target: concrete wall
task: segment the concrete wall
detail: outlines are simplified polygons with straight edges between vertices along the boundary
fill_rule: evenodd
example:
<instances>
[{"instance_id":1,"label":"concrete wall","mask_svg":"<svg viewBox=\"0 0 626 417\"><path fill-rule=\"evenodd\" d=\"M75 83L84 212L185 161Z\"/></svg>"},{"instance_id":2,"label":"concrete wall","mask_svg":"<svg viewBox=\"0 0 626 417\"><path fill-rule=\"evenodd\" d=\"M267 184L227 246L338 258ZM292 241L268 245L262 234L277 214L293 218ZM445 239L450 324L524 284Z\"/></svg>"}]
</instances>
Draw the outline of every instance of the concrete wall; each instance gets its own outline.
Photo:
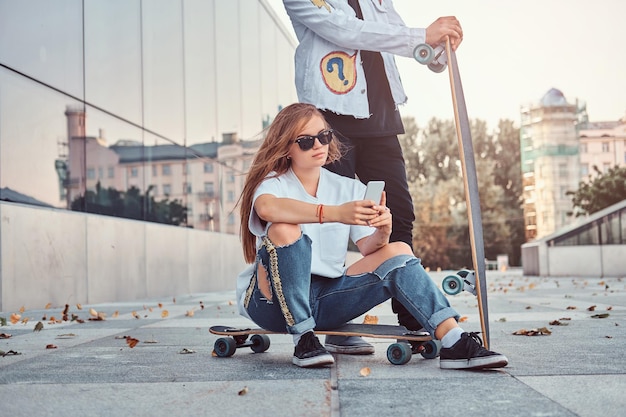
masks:
<instances>
[{"instance_id":1,"label":"concrete wall","mask_svg":"<svg viewBox=\"0 0 626 417\"><path fill-rule=\"evenodd\" d=\"M534 244L527 244L522 247L522 254L523 270L525 275L545 276L594 277L626 277L626 245L598 245L576 246L558 246L548 247L544 242Z\"/></svg>"},{"instance_id":2,"label":"concrete wall","mask_svg":"<svg viewBox=\"0 0 626 417\"><path fill-rule=\"evenodd\" d=\"M237 273L245 266L238 236L81 213L0 202L0 311L14 311L23 306L27 308L42 308L50 302L54 306L77 303L88 304L106 302L128 301L149 297L171 297L182 294L211 291L234 290Z\"/></svg>"}]
</instances>

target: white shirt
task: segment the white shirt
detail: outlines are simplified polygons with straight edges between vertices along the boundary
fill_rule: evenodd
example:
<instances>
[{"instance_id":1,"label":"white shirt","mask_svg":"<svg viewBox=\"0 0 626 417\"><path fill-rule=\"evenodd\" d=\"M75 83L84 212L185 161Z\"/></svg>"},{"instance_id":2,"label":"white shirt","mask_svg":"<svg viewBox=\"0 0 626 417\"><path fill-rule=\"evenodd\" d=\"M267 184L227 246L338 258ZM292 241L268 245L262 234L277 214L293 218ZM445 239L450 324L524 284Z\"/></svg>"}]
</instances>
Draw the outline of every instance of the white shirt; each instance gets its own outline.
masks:
<instances>
[{"instance_id":1,"label":"white shirt","mask_svg":"<svg viewBox=\"0 0 626 417\"><path fill-rule=\"evenodd\" d=\"M360 181L335 174L322 168L316 197L310 195L304 188L295 174L290 170L281 176L272 178L269 176L258 186L253 198L253 204L260 195L270 194L280 198L290 198L314 204L335 205L340 205L347 202L363 199L366 187ZM374 233L376 229L368 226L348 225L340 223L307 223L301 225L302 232L312 240L312 250L311 273L331 278L336 278L342 276L346 267L345 262L349 240L355 242ZM239 302L239 310L242 315L247 316L243 307L243 300L254 269L253 263L239 275L237 281L237 298ZM261 220L253 208L250 215L248 226L250 230L257 238L257 247L261 246L261 238L265 235L271 223L263 227Z\"/></svg>"}]
</instances>

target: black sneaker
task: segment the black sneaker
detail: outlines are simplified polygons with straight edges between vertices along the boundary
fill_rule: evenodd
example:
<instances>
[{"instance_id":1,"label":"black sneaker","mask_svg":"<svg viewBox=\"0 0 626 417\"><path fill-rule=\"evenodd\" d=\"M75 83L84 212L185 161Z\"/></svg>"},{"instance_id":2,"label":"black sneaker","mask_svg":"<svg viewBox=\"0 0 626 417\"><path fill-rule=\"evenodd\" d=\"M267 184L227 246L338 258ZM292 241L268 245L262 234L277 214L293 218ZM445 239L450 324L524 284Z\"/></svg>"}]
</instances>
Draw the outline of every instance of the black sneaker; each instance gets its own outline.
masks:
<instances>
[{"instance_id":1,"label":"black sneaker","mask_svg":"<svg viewBox=\"0 0 626 417\"><path fill-rule=\"evenodd\" d=\"M303 334L294 350L294 355L292 359L292 363L301 367L312 367L326 365L334 363L334 358L321 344L318 339L312 331Z\"/></svg>"},{"instance_id":2,"label":"black sneaker","mask_svg":"<svg viewBox=\"0 0 626 417\"><path fill-rule=\"evenodd\" d=\"M485 349L482 345L482 341L476 333L470 333L464 332L459 340L450 348L442 348L440 354L440 367L443 369L476 369L499 368L508 365L508 360L504 355Z\"/></svg>"}]
</instances>

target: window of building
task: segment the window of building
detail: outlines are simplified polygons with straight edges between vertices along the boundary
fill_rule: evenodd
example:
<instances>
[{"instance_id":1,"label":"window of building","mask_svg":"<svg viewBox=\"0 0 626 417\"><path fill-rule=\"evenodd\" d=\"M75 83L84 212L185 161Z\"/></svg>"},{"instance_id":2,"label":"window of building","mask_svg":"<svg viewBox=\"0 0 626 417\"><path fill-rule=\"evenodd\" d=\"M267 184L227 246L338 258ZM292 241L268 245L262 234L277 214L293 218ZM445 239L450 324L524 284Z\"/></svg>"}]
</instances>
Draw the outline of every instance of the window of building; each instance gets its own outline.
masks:
<instances>
[{"instance_id":1,"label":"window of building","mask_svg":"<svg viewBox=\"0 0 626 417\"><path fill-rule=\"evenodd\" d=\"M171 174L171 166L168 164L163 164L162 167L162 175L166 176L170 176Z\"/></svg>"},{"instance_id":2,"label":"window of building","mask_svg":"<svg viewBox=\"0 0 626 417\"><path fill-rule=\"evenodd\" d=\"M157 175L158 177L158 167L157 165L153 165L152 168L152 176L156 177Z\"/></svg>"},{"instance_id":3,"label":"window of building","mask_svg":"<svg viewBox=\"0 0 626 417\"><path fill-rule=\"evenodd\" d=\"M88 168L86 174L87 175L87 179L91 180L95 179L96 174L95 173L95 168Z\"/></svg>"},{"instance_id":4,"label":"window of building","mask_svg":"<svg viewBox=\"0 0 626 417\"><path fill-rule=\"evenodd\" d=\"M183 175L187 175L188 171L188 165L185 163L183 163L182 167Z\"/></svg>"},{"instance_id":5,"label":"window of building","mask_svg":"<svg viewBox=\"0 0 626 417\"><path fill-rule=\"evenodd\" d=\"M568 177L568 173L567 164L565 163L559 163L558 167L559 173L559 177L562 178L566 178Z\"/></svg>"},{"instance_id":6,"label":"window of building","mask_svg":"<svg viewBox=\"0 0 626 417\"><path fill-rule=\"evenodd\" d=\"M209 197L213 197L214 195L215 190L214 189L214 183L212 182L205 182L204 185L204 191L207 195Z\"/></svg>"},{"instance_id":7,"label":"window of building","mask_svg":"<svg viewBox=\"0 0 626 417\"><path fill-rule=\"evenodd\" d=\"M114 178L115 174L115 168L113 167L108 167L108 178Z\"/></svg>"},{"instance_id":8,"label":"window of building","mask_svg":"<svg viewBox=\"0 0 626 417\"><path fill-rule=\"evenodd\" d=\"M214 168L212 163L206 162L208 163L204 163L204 173L213 173Z\"/></svg>"},{"instance_id":9,"label":"window of building","mask_svg":"<svg viewBox=\"0 0 626 417\"><path fill-rule=\"evenodd\" d=\"M185 182L183 185L183 189L187 194L191 194L192 192L192 188L191 183L189 183Z\"/></svg>"},{"instance_id":10,"label":"window of building","mask_svg":"<svg viewBox=\"0 0 626 417\"><path fill-rule=\"evenodd\" d=\"M231 171L226 174L226 182L229 183L234 183L235 181L235 176L233 172Z\"/></svg>"},{"instance_id":11,"label":"window of building","mask_svg":"<svg viewBox=\"0 0 626 417\"><path fill-rule=\"evenodd\" d=\"M602 142L602 152L609 152L610 150L609 151L610 146L609 142Z\"/></svg>"},{"instance_id":12,"label":"window of building","mask_svg":"<svg viewBox=\"0 0 626 417\"><path fill-rule=\"evenodd\" d=\"M619 213L615 213L602 219L602 223L600 224L601 244L620 244L620 218Z\"/></svg>"},{"instance_id":13,"label":"window of building","mask_svg":"<svg viewBox=\"0 0 626 417\"><path fill-rule=\"evenodd\" d=\"M233 213L230 213L228 217L228 225L234 225L235 223L235 217Z\"/></svg>"},{"instance_id":14,"label":"window of building","mask_svg":"<svg viewBox=\"0 0 626 417\"><path fill-rule=\"evenodd\" d=\"M169 184L163 184L162 186L163 190L163 194L166 196L170 196L171 194L171 185Z\"/></svg>"},{"instance_id":15,"label":"window of building","mask_svg":"<svg viewBox=\"0 0 626 417\"><path fill-rule=\"evenodd\" d=\"M229 190L227 194L227 202L229 202L230 203L235 201L235 195L234 191L230 190Z\"/></svg>"},{"instance_id":16,"label":"window of building","mask_svg":"<svg viewBox=\"0 0 626 417\"><path fill-rule=\"evenodd\" d=\"M138 167L130 167L130 177L134 178L138 177Z\"/></svg>"},{"instance_id":17,"label":"window of building","mask_svg":"<svg viewBox=\"0 0 626 417\"><path fill-rule=\"evenodd\" d=\"M104 168L102 167L98 167L98 179L103 179L104 177Z\"/></svg>"},{"instance_id":18,"label":"window of building","mask_svg":"<svg viewBox=\"0 0 626 417\"><path fill-rule=\"evenodd\" d=\"M604 163L603 164L603 173L607 173L610 169L611 168L611 164L606 162Z\"/></svg>"},{"instance_id":19,"label":"window of building","mask_svg":"<svg viewBox=\"0 0 626 417\"><path fill-rule=\"evenodd\" d=\"M589 165L587 164L581 164L581 174L582 176L586 176L589 175Z\"/></svg>"},{"instance_id":20,"label":"window of building","mask_svg":"<svg viewBox=\"0 0 626 417\"><path fill-rule=\"evenodd\" d=\"M580 153L587 153L588 150L587 145L588 144L584 143L580 145Z\"/></svg>"}]
</instances>

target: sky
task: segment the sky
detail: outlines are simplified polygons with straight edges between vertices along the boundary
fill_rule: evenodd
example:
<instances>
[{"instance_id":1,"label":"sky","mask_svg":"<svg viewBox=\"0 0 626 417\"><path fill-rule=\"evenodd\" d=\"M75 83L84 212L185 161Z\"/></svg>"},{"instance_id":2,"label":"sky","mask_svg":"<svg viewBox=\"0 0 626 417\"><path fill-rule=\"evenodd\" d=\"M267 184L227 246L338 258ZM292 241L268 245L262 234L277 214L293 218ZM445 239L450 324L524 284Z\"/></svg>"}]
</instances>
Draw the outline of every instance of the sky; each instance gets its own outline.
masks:
<instances>
[{"instance_id":1,"label":"sky","mask_svg":"<svg viewBox=\"0 0 626 417\"><path fill-rule=\"evenodd\" d=\"M464 33L464 40L457 52L457 58L470 119L478 118L486 121L489 129L496 129L499 119L511 119L519 126L521 107L538 102L549 89L554 88L560 89L570 104L585 102L590 121L602 121L617 120L626 116L626 23L626 0L441 0L428 2L417 0L394 0L394 6L409 27L427 27L440 16L454 15L460 20ZM430 118L453 119L452 105L447 72L436 74L409 58L395 57L409 101L401 109L402 116L414 116L419 126L425 126ZM280 0L268 0L288 29L293 33L289 19Z\"/></svg>"}]
</instances>

